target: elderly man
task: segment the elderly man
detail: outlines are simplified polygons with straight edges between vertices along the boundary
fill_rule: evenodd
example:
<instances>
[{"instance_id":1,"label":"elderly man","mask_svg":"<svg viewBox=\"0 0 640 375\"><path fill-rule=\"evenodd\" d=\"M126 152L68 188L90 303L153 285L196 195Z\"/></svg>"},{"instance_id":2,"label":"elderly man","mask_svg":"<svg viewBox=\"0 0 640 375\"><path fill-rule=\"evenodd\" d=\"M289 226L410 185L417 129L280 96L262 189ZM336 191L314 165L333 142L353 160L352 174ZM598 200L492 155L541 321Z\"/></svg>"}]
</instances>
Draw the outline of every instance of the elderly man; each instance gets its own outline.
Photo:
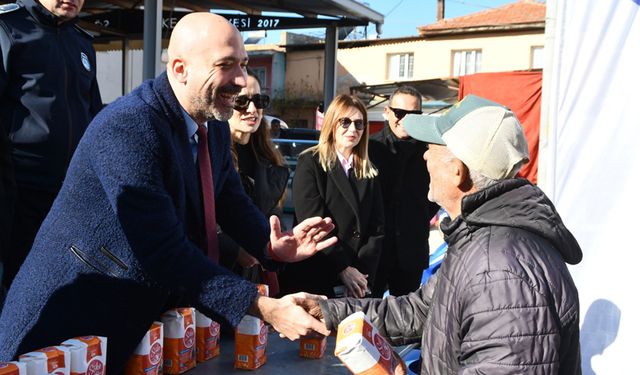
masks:
<instances>
[{"instance_id":1,"label":"elderly man","mask_svg":"<svg viewBox=\"0 0 640 375\"><path fill-rule=\"evenodd\" d=\"M381 332L395 345L417 342L422 337L422 374L518 374L529 373L552 374L580 374L578 293L565 263L576 264L583 258L579 245L564 225L553 205L542 191L525 180L513 178L521 166L528 161L528 148L521 126L513 113L501 105L470 94L440 117L412 115L405 118L404 125L410 135L429 144L424 156L431 177L429 199L441 205L451 216L440 224L449 245L448 254L439 271L420 289L406 296L382 299L363 299L307 300L304 305L316 316L324 318L327 328L335 329L339 321L355 311L363 310Z\"/></svg>"},{"instance_id":2,"label":"elderly man","mask_svg":"<svg viewBox=\"0 0 640 375\"><path fill-rule=\"evenodd\" d=\"M246 84L247 57L240 32L222 17L208 13L194 13L184 17L175 27L169 43L167 71L104 109L89 126L72 160L62 189L36 238L34 246L10 289L0 320L0 361L12 360L22 353L59 343L70 337L92 334L108 337L108 373L121 373L126 361L153 321L166 309L182 305L194 306L209 317L235 325L248 313L264 319L285 336L295 339L312 331L328 333L324 326L294 303L295 295L274 299L257 296L256 286L235 276L217 264L216 224L265 265L274 264L274 260L297 262L336 242L335 238L322 240L334 227L330 219L312 218L300 223L292 233L281 233L277 218L271 217L271 231L263 215L245 194L231 158L229 126L225 121L232 115L235 97Z\"/></svg>"}]
</instances>

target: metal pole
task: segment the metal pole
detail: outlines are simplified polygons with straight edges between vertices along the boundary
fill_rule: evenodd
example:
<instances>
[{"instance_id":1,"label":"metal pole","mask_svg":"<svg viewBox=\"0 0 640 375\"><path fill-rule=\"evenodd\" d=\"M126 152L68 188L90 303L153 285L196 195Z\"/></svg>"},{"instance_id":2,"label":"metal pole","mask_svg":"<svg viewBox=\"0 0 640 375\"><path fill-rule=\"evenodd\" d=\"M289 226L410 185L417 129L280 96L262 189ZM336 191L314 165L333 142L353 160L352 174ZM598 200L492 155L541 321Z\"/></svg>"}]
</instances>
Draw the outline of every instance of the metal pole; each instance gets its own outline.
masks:
<instances>
[{"instance_id":1,"label":"metal pole","mask_svg":"<svg viewBox=\"0 0 640 375\"><path fill-rule=\"evenodd\" d=\"M144 0L144 16L143 39L143 80L155 78L160 59L161 46L162 0Z\"/></svg>"},{"instance_id":2,"label":"metal pole","mask_svg":"<svg viewBox=\"0 0 640 375\"><path fill-rule=\"evenodd\" d=\"M122 97L128 93L127 81L129 76L128 67L129 40L126 36L122 38L122 58L121 85L122 83L121 92Z\"/></svg>"},{"instance_id":3,"label":"metal pole","mask_svg":"<svg viewBox=\"0 0 640 375\"><path fill-rule=\"evenodd\" d=\"M337 57L338 35L336 26L326 27L324 64L324 108L327 108L335 96L336 92L336 65Z\"/></svg>"}]
</instances>

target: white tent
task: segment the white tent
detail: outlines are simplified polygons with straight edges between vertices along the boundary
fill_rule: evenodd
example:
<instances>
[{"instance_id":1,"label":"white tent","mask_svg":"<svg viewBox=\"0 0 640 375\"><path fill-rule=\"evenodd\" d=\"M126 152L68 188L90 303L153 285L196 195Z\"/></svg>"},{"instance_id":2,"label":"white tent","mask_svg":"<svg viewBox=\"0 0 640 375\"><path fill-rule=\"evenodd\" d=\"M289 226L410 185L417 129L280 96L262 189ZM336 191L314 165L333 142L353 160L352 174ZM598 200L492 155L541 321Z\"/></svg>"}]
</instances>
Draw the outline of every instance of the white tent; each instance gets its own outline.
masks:
<instances>
[{"instance_id":1,"label":"white tent","mask_svg":"<svg viewBox=\"0 0 640 375\"><path fill-rule=\"evenodd\" d=\"M640 294L634 287L640 283L640 249L636 215L640 215L640 198L636 193L640 186L640 94L633 92L640 87L640 0L548 0L547 5L547 38L545 47L549 62L544 71L539 184L555 203L559 212L582 246L584 258L580 264L571 268L581 298L581 339L584 374L630 374L639 372L635 359L640 328Z\"/></svg>"}]
</instances>

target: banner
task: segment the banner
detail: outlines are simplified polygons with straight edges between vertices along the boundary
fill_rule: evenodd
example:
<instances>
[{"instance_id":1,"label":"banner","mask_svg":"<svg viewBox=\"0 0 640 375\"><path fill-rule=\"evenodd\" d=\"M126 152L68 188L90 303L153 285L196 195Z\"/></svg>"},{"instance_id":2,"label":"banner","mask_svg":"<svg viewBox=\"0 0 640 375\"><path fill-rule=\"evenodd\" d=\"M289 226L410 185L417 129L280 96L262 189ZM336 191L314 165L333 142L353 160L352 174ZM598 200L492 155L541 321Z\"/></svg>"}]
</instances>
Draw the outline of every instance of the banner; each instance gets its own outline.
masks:
<instances>
[{"instance_id":1,"label":"banner","mask_svg":"<svg viewBox=\"0 0 640 375\"><path fill-rule=\"evenodd\" d=\"M546 52L550 59L544 73L542 119L539 166L539 184L555 203L567 226L575 235L584 252L584 261L570 269L580 293L581 313L581 341L583 374L627 374L638 373L636 358L640 331L640 305L636 286L640 281L640 249L637 225L640 208L639 190L640 186L640 95L634 91L640 87L640 0L547 0Z\"/></svg>"},{"instance_id":2,"label":"banner","mask_svg":"<svg viewBox=\"0 0 640 375\"><path fill-rule=\"evenodd\" d=\"M538 71L517 71L515 72L479 73L460 77L459 88L459 100L470 94L474 94L504 105L511 109L517 117L524 129L528 145L530 160L518 173L518 177L528 178L533 183L537 183L538 155L542 85L542 73Z\"/></svg>"}]
</instances>

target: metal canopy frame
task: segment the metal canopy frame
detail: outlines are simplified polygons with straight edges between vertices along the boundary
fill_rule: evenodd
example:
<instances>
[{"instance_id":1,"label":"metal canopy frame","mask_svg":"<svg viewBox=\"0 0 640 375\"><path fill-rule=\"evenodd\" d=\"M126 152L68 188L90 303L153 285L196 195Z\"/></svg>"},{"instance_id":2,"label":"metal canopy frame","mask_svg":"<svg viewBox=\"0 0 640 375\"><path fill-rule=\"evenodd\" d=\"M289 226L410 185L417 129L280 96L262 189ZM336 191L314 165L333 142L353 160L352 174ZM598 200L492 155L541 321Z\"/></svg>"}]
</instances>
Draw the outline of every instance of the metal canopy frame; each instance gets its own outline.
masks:
<instances>
[{"instance_id":1,"label":"metal canopy frame","mask_svg":"<svg viewBox=\"0 0 640 375\"><path fill-rule=\"evenodd\" d=\"M412 86L424 97L430 100L451 103L457 102L458 94L459 80L455 78L449 78L447 79L435 79L408 81L401 81L383 84L373 85L363 85L350 87L351 94L360 97L371 108L386 102L394 91L401 86Z\"/></svg>"},{"instance_id":2,"label":"metal canopy frame","mask_svg":"<svg viewBox=\"0 0 640 375\"><path fill-rule=\"evenodd\" d=\"M125 47L130 37L125 30L119 30L95 21L99 14L120 9L144 9L143 44L143 79L151 79L160 72L160 58L162 34L163 10L172 11L210 11L214 9L240 11L253 16L260 16L265 12L291 13L310 18L334 17L335 21L326 26L324 96L325 103L329 103L335 95L336 83L337 28L346 25L363 25L375 23L378 35L383 31L384 15L354 0L246 0L242 1L224 0L172 0L165 3L161 0L86 0L82 11L90 22L83 22L82 26L98 34L121 38Z\"/></svg>"}]
</instances>

